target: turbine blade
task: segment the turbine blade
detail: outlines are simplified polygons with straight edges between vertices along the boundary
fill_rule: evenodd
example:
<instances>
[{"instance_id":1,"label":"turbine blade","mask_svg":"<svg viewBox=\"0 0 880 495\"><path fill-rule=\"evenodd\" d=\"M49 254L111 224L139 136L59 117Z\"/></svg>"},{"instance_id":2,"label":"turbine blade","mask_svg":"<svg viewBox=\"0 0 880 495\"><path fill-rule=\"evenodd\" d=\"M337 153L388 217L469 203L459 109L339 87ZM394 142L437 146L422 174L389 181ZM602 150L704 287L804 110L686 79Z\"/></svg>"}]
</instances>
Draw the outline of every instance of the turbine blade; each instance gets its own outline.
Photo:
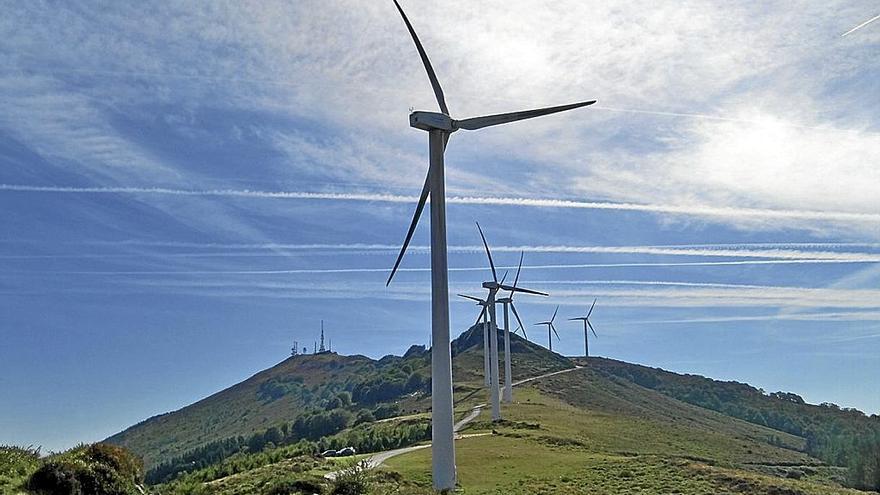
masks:
<instances>
[{"instance_id":1,"label":"turbine blade","mask_svg":"<svg viewBox=\"0 0 880 495\"><path fill-rule=\"evenodd\" d=\"M486 307L484 305L482 309L482 310L479 314L474 325L475 325L479 324L481 319L483 319L484 315L486 311Z\"/></svg>"},{"instance_id":2,"label":"turbine blade","mask_svg":"<svg viewBox=\"0 0 880 495\"><path fill-rule=\"evenodd\" d=\"M509 271L505 271L504 275L503 275L501 280L499 284L500 285L503 287L503 284L506 278L509 273Z\"/></svg>"},{"instance_id":3,"label":"turbine blade","mask_svg":"<svg viewBox=\"0 0 880 495\"><path fill-rule=\"evenodd\" d=\"M514 315L519 325L523 330L523 332L525 332L525 328L521 319L513 303L510 304L510 305Z\"/></svg>"},{"instance_id":4,"label":"turbine blade","mask_svg":"<svg viewBox=\"0 0 880 495\"><path fill-rule=\"evenodd\" d=\"M558 313L559 305L557 305L553 315L550 321L551 326L553 321L554 321L557 314Z\"/></svg>"},{"instance_id":5,"label":"turbine blade","mask_svg":"<svg viewBox=\"0 0 880 495\"><path fill-rule=\"evenodd\" d=\"M430 190L430 169L429 169L420 197L405 239L395 263L391 272L386 282L386 287L389 286L401 262L414 233L423 210L426 204Z\"/></svg>"},{"instance_id":6,"label":"turbine blade","mask_svg":"<svg viewBox=\"0 0 880 495\"><path fill-rule=\"evenodd\" d=\"M586 319L587 317L588 319L592 312L597 300L597 298L594 298L594 301L589 309L588 314L587 312Z\"/></svg>"},{"instance_id":7,"label":"turbine blade","mask_svg":"<svg viewBox=\"0 0 880 495\"><path fill-rule=\"evenodd\" d=\"M397 0L393 0L415 44L428 76L440 108L443 114L449 115L449 111L445 101L444 94L433 68L423 47L412 25Z\"/></svg>"},{"instance_id":8,"label":"turbine blade","mask_svg":"<svg viewBox=\"0 0 880 495\"><path fill-rule=\"evenodd\" d=\"M522 250L517 270L515 276L513 287L516 288L522 265L524 253ZM513 291L511 291L511 298L513 294Z\"/></svg>"},{"instance_id":9,"label":"turbine blade","mask_svg":"<svg viewBox=\"0 0 880 495\"><path fill-rule=\"evenodd\" d=\"M591 323L589 320L586 320L589 327L592 332L597 339L598 337L598 336L596 332Z\"/></svg>"},{"instance_id":10,"label":"turbine blade","mask_svg":"<svg viewBox=\"0 0 880 495\"><path fill-rule=\"evenodd\" d=\"M551 323L550 327L555 335L559 341L560 339L559 335L555 327Z\"/></svg>"},{"instance_id":11,"label":"turbine blade","mask_svg":"<svg viewBox=\"0 0 880 495\"><path fill-rule=\"evenodd\" d=\"M588 101L565 105L531 110L522 111L471 118L453 122L455 126L461 129L471 130L475 130L483 128L512 122L560 112L590 105L596 102L596 100Z\"/></svg>"},{"instance_id":12,"label":"turbine blade","mask_svg":"<svg viewBox=\"0 0 880 495\"><path fill-rule=\"evenodd\" d=\"M493 277L493 279L497 284L498 280L497 275L494 263L486 239L480 226L478 222L476 222L478 229L488 257Z\"/></svg>"},{"instance_id":13,"label":"turbine blade","mask_svg":"<svg viewBox=\"0 0 880 495\"><path fill-rule=\"evenodd\" d=\"M548 296L548 294L543 292L528 289L505 285L501 284L500 285L502 289L511 291L511 293L517 292L521 292L531 294L544 296Z\"/></svg>"},{"instance_id":14,"label":"turbine blade","mask_svg":"<svg viewBox=\"0 0 880 495\"><path fill-rule=\"evenodd\" d=\"M475 301L482 304L483 300L473 296L462 294L456 294L460 297Z\"/></svg>"}]
</instances>

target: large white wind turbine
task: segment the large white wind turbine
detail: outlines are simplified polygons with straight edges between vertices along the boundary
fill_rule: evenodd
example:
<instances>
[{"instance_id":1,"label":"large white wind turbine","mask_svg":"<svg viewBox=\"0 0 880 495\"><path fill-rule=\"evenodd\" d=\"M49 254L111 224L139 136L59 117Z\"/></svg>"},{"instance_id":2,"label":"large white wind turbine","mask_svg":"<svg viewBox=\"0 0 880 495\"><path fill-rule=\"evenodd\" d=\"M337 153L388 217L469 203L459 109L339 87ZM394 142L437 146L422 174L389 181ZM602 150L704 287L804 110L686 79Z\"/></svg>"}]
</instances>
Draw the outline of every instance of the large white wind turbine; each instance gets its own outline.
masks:
<instances>
[{"instance_id":1,"label":"large white wind turbine","mask_svg":"<svg viewBox=\"0 0 880 495\"><path fill-rule=\"evenodd\" d=\"M504 335L505 357L505 383L502 395L502 402L509 403L513 402L512 383L512 371L510 343L509 316L509 309L512 309L520 328L525 336L525 328L522 322L513 302L514 293L523 290L511 290L507 297L497 299L496 302L503 304L504 320ZM521 252L519 263L512 288L516 289L523 261L523 253ZM531 291L530 293L544 295L548 294L536 291Z\"/></svg>"},{"instance_id":2,"label":"large white wind turbine","mask_svg":"<svg viewBox=\"0 0 880 495\"><path fill-rule=\"evenodd\" d=\"M554 333L559 340L559 336L553 323L558 312L559 306L557 305L556 309L553 314L550 320L541 322L535 324L536 326L543 325L547 325L548 333L548 342L549 350L552 351L552 337Z\"/></svg>"},{"instance_id":3,"label":"large white wind turbine","mask_svg":"<svg viewBox=\"0 0 880 495\"><path fill-rule=\"evenodd\" d=\"M400 252L386 284L390 283L406 251L429 195L431 196L431 263L432 285L432 464L433 486L438 490L455 489L455 458L454 447L452 375L449 328L448 270L446 241L444 153L450 134L460 129L474 130L568 110L593 104L594 100L559 106L456 120L451 118L442 89L426 53L411 24L397 0L393 0L414 42L435 94L441 113L417 111L410 114L410 126L429 132L429 170L414 215Z\"/></svg>"},{"instance_id":4,"label":"large white wind turbine","mask_svg":"<svg viewBox=\"0 0 880 495\"><path fill-rule=\"evenodd\" d=\"M572 318L568 319L571 321L582 320L584 324L584 331L585 353L585 357L589 357L588 334L588 327L592 332L597 339L598 337L589 319L592 312L596 303L597 299L594 300L587 313L585 316Z\"/></svg>"}]
</instances>

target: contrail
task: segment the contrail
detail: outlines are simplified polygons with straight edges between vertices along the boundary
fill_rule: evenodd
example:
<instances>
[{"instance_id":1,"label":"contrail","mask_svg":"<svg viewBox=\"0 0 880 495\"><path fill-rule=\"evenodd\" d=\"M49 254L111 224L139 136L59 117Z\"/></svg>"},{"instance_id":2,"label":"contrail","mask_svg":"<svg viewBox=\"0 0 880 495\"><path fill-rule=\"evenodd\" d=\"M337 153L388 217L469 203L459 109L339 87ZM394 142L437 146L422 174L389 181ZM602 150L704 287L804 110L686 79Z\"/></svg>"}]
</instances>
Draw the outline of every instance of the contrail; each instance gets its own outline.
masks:
<instances>
[{"instance_id":1,"label":"contrail","mask_svg":"<svg viewBox=\"0 0 880 495\"><path fill-rule=\"evenodd\" d=\"M864 27L880 18L880 14L860 24L846 32L841 35L841 37L845 37L850 34Z\"/></svg>"},{"instance_id":2,"label":"contrail","mask_svg":"<svg viewBox=\"0 0 880 495\"><path fill-rule=\"evenodd\" d=\"M623 268L701 267L758 265L819 264L864 264L880 262L873 259L833 260L815 259L720 261L692 262L676 262L610 263L554 264L532 265L522 265L523 270L583 269L598 268ZM316 274L389 273L389 268L354 268L312 269L243 270L158 271L30 271L4 272L10 274L43 275L105 275L109 276L130 275L279 275ZM449 272L479 272L488 269L484 267L450 267ZM398 272L430 272L430 268L399 268ZM518 265L498 265L497 269L512 270L518 269Z\"/></svg>"},{"instance_id":3,"label":"contrail","mask_svg":"<svg viewBox=\"0 0 880 495\"><path fill-rule=\"evenodd\" d=\"M874 311L853 311L848 312L806 313L745 316L728 316L657 320L641 320L621 322L620 325L637 324L681 324L704 323L715 323L757 321L789 320L798 321L875 321L880 320L880 312Z\"/></svg>"},{"instance_id":4,"label":"contrail","mask_svg":"<svg viewBox=\"0 0 880 495\"><path fill-rule=\"evenodd\" d=\"M788 260L804 263L829 262L850 263L880 263L880 253L788 250L780 249L758 250L664 248L645 246L496 246L492 248L497 252L517 252L567 254L631 254L661 256L716 257L727 258L767 258L768 262L772 260ZM251 256L255 253L166 253L134 254L90 254L8 255L0 255L0 259L90 259L113 258L147 258L151 256L168 257L226 257ZM698 266L706 263L614 263L573 265L569 264L551 265L532 265L533 268L539 266L589 266L593 267L614 266ZM325 247L329 250L348 252L348 254L374 254L375 251L362 247L349 250L342 245ZM449 253L478 253L482 247L476 246L449 246ZM414 253L423 254L429 249L424 246L415 246L410 248ZM389 252L395 247L377 247L376 251ZM724 262L728 264L737 264L742 262ZM719 264L722 262L711 262L710 264ZM260 252L256 256L263 256Z\"/></svg>"},{"instance_id":5,"label":"contrail","mask_svg":"<svg viewBox=\"0 0 880 495\"><path fill-rule=\"evenodd\" d=\"M823 251L809 251L778 249L698 249L666 247L640 246L566 246L558 245L534 246L524 245L522 246L497 246L492 249L500 252L561 253L620 254L632 254L677 256L752 258L793 259L858 260L867 260L873 262L880 262L880 253L866 253ZM481 246L449 246L449 252L477 252L481 251Z\"/></svg>"},{"instance_id":6,"label":"contrail","mask_svg":"<svg viewBox=\"0 0 880 495\"><path fill-rule=\"evenodd\" d=\"M445 201L450 204L519 206L528 207L630 211L700 216L763 218L880 223L880 213L804 210L784 210L757 208L719 207L700 205L645 204L622 202L600 202L537 198L506 197L451 196ZM145 194L183 196L204 196L281 199L362 201L372 202L411 203L417 200L415 196L381 193L342 193L287 191L234 190L233 189L195 190L163 188L34 186L28 185L0 184L0 191L40 193L107 194Z\"/></svg>"},{"instance_id":7,"label":"contrail","mask_svg":"<svg viewBox=\"0 0 880 495\"><path fill-rule=\"evenodd\" d=\"M717 245L689 245L601 246L577 245L505 245L492 247L497 252L517 252L567 254L607 254L738 258L765 258L769 260L793 260L810 263L823 260L833 262L873 263L880 262L880 253L866 252L788 249L780 248L785 244L768 244L769 248L753 248L749 245L721 244ZM316 251L320 253L341 251L350 254L371 254L396 251L397 245L359 243L337 244L214 244L200 245L234 250L245 249L273 249L276 255L282 255L284 250L299 252ZM157 253L120 254L110 253L23 255L0 255L0 259L46 259L120 257L148 257L152 255L164 257L186 256L250 256L254 253L216 253ZM450 253L481 253L483 248L479 245L452 245L447 248ZM626 264L611 263L607 264L592 264L588 266L653 266L657 264L630 263ZM410 249L413 253L424 254L430 250L427 245L414 245ZM167 243L178 247L193 246L187 243ZM665 266L688 266L668 263Z\"/></svg>"},{"instance_id":8,"label":"contrail","mask_svg":"<svg viewBox=\"0 0 880 495\"><path fill-rule=\"evenodd\" d=\"M121 246L169 247L173 248L236 249L299 249L320 248L331 246L343 249L390 249L396 251L400 246L393 244L359 243L339 244L300 244L276 242L264 243L230 243L175 241L154 241L134 239L106 240L52 241L53 244L76 245ZM666 248L728 248L732 249L753 248L815 248L838 249L861 247L880 249L880 243L872 242L778 242L736 243L669 244L647 245L647 247ZM0 239L0 243L40 243L45 241L37 239L19 238ZM428 249L428 246L415 246L422 249Z\"/></svg>"}]
</instances>

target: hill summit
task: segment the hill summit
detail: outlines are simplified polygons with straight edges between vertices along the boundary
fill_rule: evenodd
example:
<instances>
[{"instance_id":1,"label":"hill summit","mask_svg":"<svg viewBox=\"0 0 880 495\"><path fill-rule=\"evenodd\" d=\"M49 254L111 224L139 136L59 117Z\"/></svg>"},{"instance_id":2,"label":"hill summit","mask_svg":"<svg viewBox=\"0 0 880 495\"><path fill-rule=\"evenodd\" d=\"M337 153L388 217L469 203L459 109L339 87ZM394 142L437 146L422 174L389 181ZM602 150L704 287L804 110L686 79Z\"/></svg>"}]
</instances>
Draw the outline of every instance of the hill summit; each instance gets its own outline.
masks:
<instances>
[{"instance_id":1,"label":"hill summit","mask_svg":"<svg viewBox=\"0 0 880 495\"><path fill-rule=\"evenodd\" d=\"M108 438L107 442L127 447L143 457L146 465L150 467L210 443L233 437L254 435L280 423L292 421L298 416L316 408L325 409L336 401L340 393L347 392L351 400L368 408L387 402L398 403L403 396L424 396L430 392L430 350L414 344L401 356L387 355L377 360L360 355L348 356L330 352L292 356L272 367L257 373L241 382L176 411L154 416ZM514 378L533 376L541 373L574 367L569 360L516 335L510 335ZM482 382L482 326L476 325L463 333L451 343L455 379L457 384Z\"/></svg>"}]
</instances>

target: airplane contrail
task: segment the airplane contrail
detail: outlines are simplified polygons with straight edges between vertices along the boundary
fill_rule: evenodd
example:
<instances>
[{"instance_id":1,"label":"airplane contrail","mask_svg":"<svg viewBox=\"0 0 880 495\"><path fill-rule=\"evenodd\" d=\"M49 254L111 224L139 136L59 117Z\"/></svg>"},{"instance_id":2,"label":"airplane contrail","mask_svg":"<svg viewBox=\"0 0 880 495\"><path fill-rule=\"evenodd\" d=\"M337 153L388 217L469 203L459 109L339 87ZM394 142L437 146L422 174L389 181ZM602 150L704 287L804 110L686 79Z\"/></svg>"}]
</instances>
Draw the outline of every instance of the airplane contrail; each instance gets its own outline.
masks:
<instances>
[{"instance_id":1,"label":"airplane contrail","mask_svg":"<svg viewBox=\"0 0 880 495\"><path fill-rule=\"evenodd\" d=\"M880 262L876 258L866 259L840 260L812 259L744 260L732 261L681 262L596 263L522 265L522 270L584 269L595 268L625 268L700 267L758 265L819 264L867 264ZM8 274L43 275L97 275L118 276L131 275L135 276L144 275L274 275L321 274L387 273L389 268L355 268L311 269L242 270L221 270L175 271L171 270L159 271L32 271L4 272ZM474 272L485 271L487 267L449 267L449 272ZM398 272L430 272L430 268L399 268ZM519 265L498 265L497 269L516 270Z\"/></svg>"},{"instance_id":2,"label":"airplane contrail","mask_svg":"<svg viewBox=\"0 0 880 495\"><path fill-rule=\"evenodd\" d=\"M880 18L880 14L858 25L846 32L841 35L841 37L845 37L850 34L864 27Z\"/></svg>"},{"instance_id":3,"label":"airplane contrail","mask_svg":"<svg viewBox=\"0 0 880 495\"><path fill-rule=\"evenodd\" d=\"M636 320L619 323L620 325L641 324L680 324L703 323L717 323L751 321L765 321L782 320L805 321L871 321L880 320L880 311L848 311L843 312L804 313L743 316L724 316L658 320Z\"/></svg>"},{"instance_id":4,"label":"airplane contrail","mask_svg":"<svg viewBox=\"0 0 880 495\"><path fill-rule=\"evenodd\" d=\"M289 243L279 242L257 243L235 243L172 241L158 241L134 239L125 239L121 240L95 240L61 241L52 240L52 244L103 246L133 246L179 248L243 250L323 250L321 249L395 251L400 247L393 244L363 243ZM718 249L722 248L729 249L773 248L790 249L812 248L835 249L845 249L857 247L873 249L880 249L880 242L789 242L770 242L674 244L657 244L641 246L648 248L688 249L693 248ZM0 240L2 244L22 243L31 244L45 242L39 239L26 239L5 238ZM414 245L413 249L428 251L430 247L426 245Z\"/></svg>"},{"instance_id":5,"label":"airplane contrail","mask_svg":"<svg viewBox=\"0 0 880 495\"><path fill-rule=\"evenodd\" d=\"M701 205L644 204L624 202L601 202L540 198L460 196L449 196L445 201L450 204L519 206L529 207L631 211L699 216L762 218L880 223L880 213L806 210L786 210L759 208L720 207ZM199 190L163 188L34 186L30 185L0 184L0 191L42 193L101 194L148 194L182 196L208 196L277 199L331 200L403 203L410 203L417 200L416 196L382 193L342 193L320 192L240 190L227 189Z\"/></svg>"},{"instance_id":6,"label":"airplane contrail","mask_svg":"<svg viewBox=\"0 0 880 495\"><path fill-rule=\"evenodd\" d=\"M593 246L571 245L513 245L492 247L497 252L516 252L567 254L630 254L660 256L718 257L727 258L763 258L779 260L797 260L803 262L815 262L821 260L832 262L876 263L880 261L880 253L841 251L821 251L790 249L768 249L692 248L681 246ZM377 251L384 252L395 250L395 246L380 244L313 244L291 245L274 245L274 249L288 249L298 251L316 250L321 251L346 251L352 254L370 254ZM86 254L0 255L0 259L47 259L121 257L141 258L150 256L144 253L132 254L109 254L90 253ZM450 253L479 253L482 248L478 245L452 245L447 248ZM234 257L241 253L154 253L160 257L216 255ZM411 246L411 251L422 255L428 251L429 246ZM618 262L607 266L621 266ZM594 266L606 266L606 264L595 264ZM625 266L640 266L630 263Z\"/></svg>"}]
</instances>

